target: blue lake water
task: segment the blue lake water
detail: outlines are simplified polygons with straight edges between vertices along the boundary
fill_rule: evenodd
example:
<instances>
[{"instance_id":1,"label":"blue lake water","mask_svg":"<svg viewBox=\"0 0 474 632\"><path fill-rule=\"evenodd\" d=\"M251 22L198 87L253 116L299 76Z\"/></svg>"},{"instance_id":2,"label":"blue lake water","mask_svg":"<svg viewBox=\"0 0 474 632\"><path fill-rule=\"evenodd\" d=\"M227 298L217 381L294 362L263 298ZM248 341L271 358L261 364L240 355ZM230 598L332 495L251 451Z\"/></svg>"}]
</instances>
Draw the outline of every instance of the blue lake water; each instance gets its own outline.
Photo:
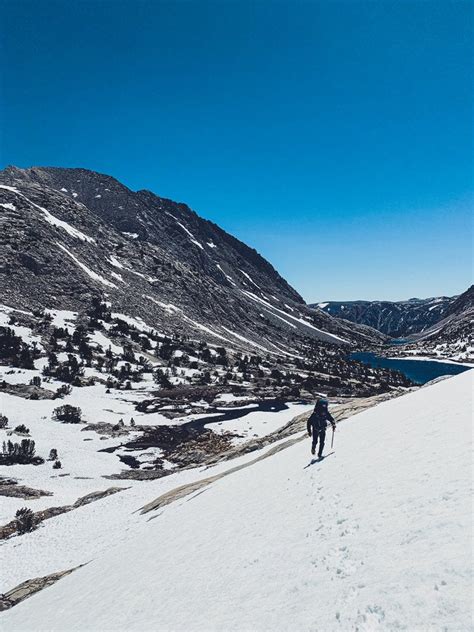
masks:
<instances>
[{"instance_id":1,"label":"blue lake water","mask_svg":"<svg viewBox=\"0 0 474 632\"><path fill-rule=\"evenodd\" d=\"M407 377L417 384L423 384L443 375L456 375L470 369L470 367L460 365L427 360L414 360L392 359L381 357L369 352L355 352L350 354L350 358L376 367L388 368L402 372Z\"/></svg>"}]
</instances>

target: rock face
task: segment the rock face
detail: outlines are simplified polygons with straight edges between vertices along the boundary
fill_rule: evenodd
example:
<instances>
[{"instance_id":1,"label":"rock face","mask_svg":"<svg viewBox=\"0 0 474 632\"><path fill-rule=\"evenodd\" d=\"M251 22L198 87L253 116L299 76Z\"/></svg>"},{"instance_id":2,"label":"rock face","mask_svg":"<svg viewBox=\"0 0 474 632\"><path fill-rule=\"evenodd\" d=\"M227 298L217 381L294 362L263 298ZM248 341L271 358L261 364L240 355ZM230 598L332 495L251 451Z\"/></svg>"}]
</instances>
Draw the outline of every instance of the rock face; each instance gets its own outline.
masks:
<instances>
[{"instance_id":1,"label":"rock face","mask_svg":"<svg viewBox=\"0 0 474 632\"><path fill-rule=\"evenodd\" d=\"M321 309L327 313L338 318L342 318L355 323L369 326L393 338L405 337L411 334L422 332L446 317L458 297L436 297L425 299L412 298L406 301L395 302L381 301L368 301L328 302L310 305L310 307Z\"/></svg>"},{"instance_id":2,"label":"rock face","mask_svg":"<svg viewBox=\"0 0 474 632\"><path fill-rule=\"evenodd\" d=\"M320 310L310 310L299 295L259 253L210 222L199 217L184 204L159 197L148 191L133 192L112 177L81 169L41 168L22 169L9 167L0 173L0 290L2 303L19 309L50 308L80 310L96 295L111 301L113 311L138 318L164 333L196 334L212 343L239 347L251 345L273 353L303 348L309 338L337 344L374 344L382 342L385 337L369 328L340 321Z\"/></svg>"},{"instance_id":3,"label":"rock face","mask_svg":"<svg viewBox=\"0 0 474 632\"><path fill-rule=\"evenodd\" d=\"M411 336L410 340L414 342L419 341L438 345L445 344L449 345L458 344L464 344L464 346L472 346L472 324L474 317L474 284L468 290L454 299L450 304L441 320L421 333Z\"/></svg>"}]
</instances>

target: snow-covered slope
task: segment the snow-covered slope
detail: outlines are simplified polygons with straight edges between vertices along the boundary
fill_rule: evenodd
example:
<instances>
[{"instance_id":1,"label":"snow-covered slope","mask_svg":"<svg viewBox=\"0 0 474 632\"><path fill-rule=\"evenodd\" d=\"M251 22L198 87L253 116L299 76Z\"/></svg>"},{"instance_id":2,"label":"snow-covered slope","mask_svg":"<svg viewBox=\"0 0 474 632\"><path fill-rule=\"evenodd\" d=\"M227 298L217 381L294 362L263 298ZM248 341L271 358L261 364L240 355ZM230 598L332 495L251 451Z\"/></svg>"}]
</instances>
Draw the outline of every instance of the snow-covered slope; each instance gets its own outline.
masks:
<instances>
[{"instance_id":1,"label":"snow-covered slope","mask_svg":"<svg viewBox=\"0 0 474 632\"><path fill-rule=\"evenodd\" d=\"M307 440L219 480L155 512L128 518L127 531L115 537L104 552L91 554L89 564L3 614L2 627L9 630L206 630L339 630L454 630L471 630L470 580L472 543L471 502L471 371L375 407L343 422L338 428L334 451L326 447L327 460L311 463ZM71 532L56 532L55 546L74 547L74 512L56 520L69 520ZM34 556L33 542L42 531L27 534L15 544L18 557L23 549ZM94 525L99 535L115 524L114 513L101 514L102 523ZM115 496L111 507L120 512L121 493Z\"/></svg>"}]
</instances>

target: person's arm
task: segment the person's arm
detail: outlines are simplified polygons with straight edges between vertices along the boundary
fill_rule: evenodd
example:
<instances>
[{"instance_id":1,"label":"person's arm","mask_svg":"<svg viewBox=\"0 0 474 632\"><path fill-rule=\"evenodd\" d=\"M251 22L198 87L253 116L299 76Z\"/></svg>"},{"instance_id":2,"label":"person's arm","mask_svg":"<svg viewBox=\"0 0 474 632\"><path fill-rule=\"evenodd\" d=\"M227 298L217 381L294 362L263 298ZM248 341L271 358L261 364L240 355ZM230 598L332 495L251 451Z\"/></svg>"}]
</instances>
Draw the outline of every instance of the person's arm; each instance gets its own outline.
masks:
<instances>
[{"instance_id":1,"label":"person's arm","mask_svg":"<svg viewBox=\"0 0 474 632\"><path fill-rule=\"evenodd\" d=\"M311 414L307 422L307 431L309 436L311 436Z\"/></svg>"}]
</instances>

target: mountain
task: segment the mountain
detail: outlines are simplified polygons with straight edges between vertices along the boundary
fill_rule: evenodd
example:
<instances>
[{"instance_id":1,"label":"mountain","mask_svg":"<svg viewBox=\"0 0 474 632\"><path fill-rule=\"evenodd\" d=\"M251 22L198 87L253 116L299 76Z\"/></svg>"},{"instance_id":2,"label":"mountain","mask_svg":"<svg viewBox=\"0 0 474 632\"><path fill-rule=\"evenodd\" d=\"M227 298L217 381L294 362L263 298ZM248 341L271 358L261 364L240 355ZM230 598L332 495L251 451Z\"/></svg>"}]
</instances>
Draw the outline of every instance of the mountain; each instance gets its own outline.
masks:
<instances>
[{"instance_id":1,"label":"mountain","mask_svg":"<svg viewBox=\"0 0 474 632\"><path fill-rule=\"evenodd\" d=\"M291 441L205 469L180 472L168 478L129 488L46 521L39 530L6 540L1 548L5 588L20 587L6 594L5 599L22 597L33 582L20 583L34 577L33 589L56 582L2 614L5 630L110 630L277 631L465 630L471 629L472 596L471 591L471 422L470 407L472 380L470 371L373 407L338 424L334 451L327 445L323 462L311 460L308 438L294 435Z\"/></svg>"},{"instance_id":2,"label":"mountain","mask_svg":"<svg viewBox=\"0 0 474 632\"><path fill-rule=\"evenodd\" d=\"M112 177L86 170L43 167L24 169L9 167L0 172L1 237L0 274L2 302L8 306L23 309L53 308L80 311L95 297L101 296L111 303L112 310L143 321L166 334L200 336L212 343L255 349L276 354L304 350L309 340L340 345L379 344L386 338L372 329L338 320L320 310L309 310L301 297L261 255L211 222L201 218L184 204L162 198L146 190L134 192Z\"/></svg>"},{"instance_id":3,"label":"mountain","mask_svg":"<svg viewBox=\"0 0 474 632\"><path fill-rule=\"evenodd\" d=\"M468 290L454 299L450 304L445 313L444 318L422 332L407 337L407 344L403 346L405 350L413 350L420 354L444 356L459 360L473 360L474 354L474 337L473 333L474 311L474 284Z\"/></svg>"},{"instance_id":4,"label":"mountain","mask_svg":"<svg viewBox=\"0 0 474 632\"><path fill-rule=\"evenodd\" d=\"M449 309L457 297L443 297L423 299L414 298L404 301L395 302L383 301L357 301L339 302L331 301L310 305L313 309L318 307L330 315L359 324L363 324L372 327L385 334L394 338L404 337L414 333L422 332L438 322L448 315Z\"/></svg>"},{"instance_id":5,"label":"mountain","mask_svg":"<svg viewBox=\"0 0 474 632\"><path fill-rule=\"evenodd\" d=\"M366 301L338 302L326 302L309 306L318 309L338 318L343 318L355 323L367 325L391 336L403 338L405 343L391 348L391 355L402 356L408 354L436 356L459 360L472 360L474 356L474 343L472 329L474 317L474 285L460 295L453 297L440 297L424 299L413 298L406 301L396 302Z\"/></svg>"}]
</instances>

